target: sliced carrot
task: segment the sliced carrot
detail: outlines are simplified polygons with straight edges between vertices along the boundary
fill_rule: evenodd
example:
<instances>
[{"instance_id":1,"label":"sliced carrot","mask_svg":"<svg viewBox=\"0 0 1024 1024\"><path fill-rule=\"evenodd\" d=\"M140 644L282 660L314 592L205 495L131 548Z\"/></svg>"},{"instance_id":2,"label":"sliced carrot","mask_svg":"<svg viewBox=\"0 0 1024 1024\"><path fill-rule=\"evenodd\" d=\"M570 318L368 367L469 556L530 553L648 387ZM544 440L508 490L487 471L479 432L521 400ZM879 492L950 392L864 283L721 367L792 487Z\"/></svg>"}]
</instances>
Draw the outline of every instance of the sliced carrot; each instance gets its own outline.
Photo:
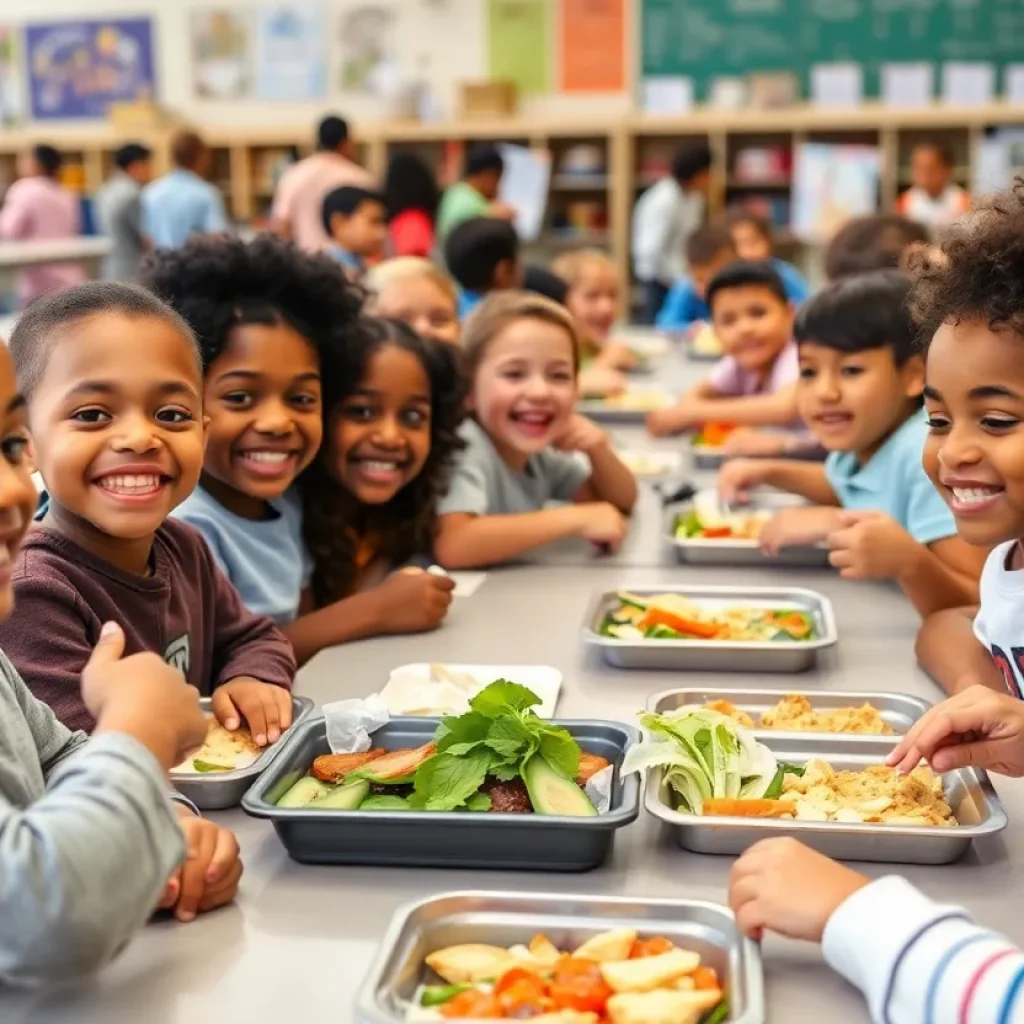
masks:
<instances>
[{"instance_id":1,"label":"sliced carrot","mask_svg":"<svg viewBox=\"0 0 1024 1024\"><path fill-rule=\"evenodd\" d=\"M476 989L472 989L460 993L440 1007L440 1015L447 1019L501 1019L505 1017L504 1009L498 999L491 993L482 992Z\"/></svg>"},{"instance_id":2,"label":"sliced carrot","mask_svg":"<svg viewBox=\"0 0 1024 1024\"><path fill-rule=\"evenodd\" d=\"M674 942L663 936L656 936L646 939L637 939L634 943L630 955L630 959L636 959L660 955L670 951L675 948Z\"/></svg>"},{"instance_id":3,"label":"sliced carrot","mask_svg":"<svg viewBox=\"0 0 1024 1024\"><path fill-rule=\"evenodd\" d=\"M714 969L706 966L699 966L694 970L690 976L694 982L694 986L696 990L711 990L720 988L719 980L717 974Z\"/></svg>"},{"instance_id":4,"label":"sliced carrot","mask_svg":"<svg viewBox=\"0 0 1024 1024\"><path fill-rule=\"evenodd\" d=\"M705 527L702 531L701 536L711 539L726 538L730 537L734 534L732 528L728 526L720 526L716 527Z\"/></svg>"},{"instance_id":5,"label":"sliced carrot","mask_svg":"<svg viewBox=\"0 0 1024 1024\"><path fill-rule=\"evenodd\" d=\"M640 629L645 629L652 626L661 625L687 635L708 639L715 637L720 632L720 627L715 624L691 620L655 606L647 608L644 615L637 624Z\"/></svg>"},{"instance_id":6,"label":"sliced carrot","mask_svg":"<svg viewBox=\"0 0 1024 1024\"><path fill-rule=\"evenodd\" d=\"M781 800L761 799L740 799L716 798L703 802L703 815L730 816L745 816L775 818L793 814L794 806L791 802Z\"/></svg>"},{"instance_id":7,"label":"sliced carrot","mask_svg":"<svg viewBox=\"0 0 1024 1024\"><path fill-rule=\"evenodd\" d=\"M722 445L728 437L736 428L734 424L714 423L709 423L704 425L700 435L704 444L713 447L717 447Z\"/></svg>"}]
</instances>

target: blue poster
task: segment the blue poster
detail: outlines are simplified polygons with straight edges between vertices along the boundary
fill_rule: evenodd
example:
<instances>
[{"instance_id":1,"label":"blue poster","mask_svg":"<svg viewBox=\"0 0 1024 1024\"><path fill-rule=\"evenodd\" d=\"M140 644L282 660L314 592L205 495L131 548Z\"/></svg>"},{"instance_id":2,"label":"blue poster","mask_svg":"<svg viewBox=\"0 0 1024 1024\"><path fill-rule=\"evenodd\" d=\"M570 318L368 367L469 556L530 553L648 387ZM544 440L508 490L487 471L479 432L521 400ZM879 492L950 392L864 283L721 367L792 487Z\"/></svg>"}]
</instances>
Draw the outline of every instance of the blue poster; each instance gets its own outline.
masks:
<instances>
[{"instance_id":1,"label":"blue poster","mask_svg":"<svg viewBox=\"0 0 1024 1024\"><path fill-rule=\"evenodd\" d=\"M148 18L73 21L25 26L25 55L29 73L31 114L34 119L104 118L111 102L154 100L156 91L152 39L152 21Z\"/></svg>"}]
</instances>

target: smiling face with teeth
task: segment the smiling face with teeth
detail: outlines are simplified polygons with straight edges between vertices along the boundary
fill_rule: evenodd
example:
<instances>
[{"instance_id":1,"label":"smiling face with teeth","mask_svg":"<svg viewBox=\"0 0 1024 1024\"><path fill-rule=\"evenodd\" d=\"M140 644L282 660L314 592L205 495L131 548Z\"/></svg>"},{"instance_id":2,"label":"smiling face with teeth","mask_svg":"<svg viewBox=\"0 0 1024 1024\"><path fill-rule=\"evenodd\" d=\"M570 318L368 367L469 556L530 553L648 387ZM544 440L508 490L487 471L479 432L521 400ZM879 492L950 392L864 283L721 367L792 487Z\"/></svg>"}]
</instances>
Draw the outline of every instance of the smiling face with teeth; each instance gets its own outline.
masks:
<instances>
[{"instance_id":1,"label":"smiling face with teeth","mask_svg":"<svg viewBox=\"0 0 1024 1024\"><path fill-rule=\"evenodd\" d=\"M210 422L201 486L221 504L242 518L261 519L267 515L267 502L282 495L314 458L322 440L320 360L314 345L287 324L245 323L232 327L226 345L208 367L204 388L204 407Z\"/></svg>"},{"instance_id":2,"label":"smiling face with teeth","mask_svg":"<svg viewBox=\"0 0 1024 1024\"><path fill-rule=\"evenodd\" d=\"M953 511L959 535L969 543L985 548L1024 536L1024 340L1009 331L994 332L985 322L966 320L957 324L942 324L928 348L925 398L931 427L924 449L924 468Z\"/></svg>"}]
</instances>

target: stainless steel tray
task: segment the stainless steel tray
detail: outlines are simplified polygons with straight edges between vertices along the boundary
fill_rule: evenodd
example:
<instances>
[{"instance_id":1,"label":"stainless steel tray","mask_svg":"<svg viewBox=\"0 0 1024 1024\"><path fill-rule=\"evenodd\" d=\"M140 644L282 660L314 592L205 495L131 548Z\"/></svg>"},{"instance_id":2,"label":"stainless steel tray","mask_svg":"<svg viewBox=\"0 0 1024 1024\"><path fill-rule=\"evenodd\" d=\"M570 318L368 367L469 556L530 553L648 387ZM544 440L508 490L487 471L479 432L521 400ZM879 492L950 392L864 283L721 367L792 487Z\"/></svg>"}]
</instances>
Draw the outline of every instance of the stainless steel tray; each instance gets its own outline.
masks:
<instances>
[{"instance_id":1,"label":"stainless steel tray","mask_svg":"<svg viewBox=\"0 0 1024 1024\"><path fill-rule=\"evenodd\" d=\"M648 414L656 408L669 408L672 403L672 396L666 392L666 401L664 405L639 409L610 406L601 400L589 399L578 402L576 406L577 412L597 422L612 424L643 424Z\"/></svg>"},{"instance_id":2,"label":"stainless steel tray","mask_svg":"<svg viewBox=\"0 0 1024 1024\"><path fill-rule=\"evenodd\" d=\"M830 710L847 707L858 707L868 703L877 709L883 719L897 735L904 735L932 706L928 701L909 694L830 690L805 695L816 710ZM668 713L688 705L702 705L709 701L727 700L757 721L760 715L775 706L784 696L800 691L776 689L703 688L668 689L650 696L646 705L648 710L657 713ZM887 737L869 734L829 733L801 731L761 730L754 728L759 738L771 737L784 740L811 737L826 737L839 743L875 743Z\"/></svg>"},{"instance_id":3,"label":"stainless steel tray","mask_svg":"<svg viewBox=\"0 0 1024 1024\"><path fill-rule=\"evenodd\" d=\"M732 538L709 539L699 538L680 539L674 535L673 526L676 517L687 512L692 506L692 501L670 506L665 518L665 540L674 550L679 563L710 565L828 567L829 550L825 545L806 545L783 548L776 556L762 553L757 540ZM750 504L743 506L744 511L774 510L804 504L801 500L785 494L758 495Z\"/></svg>"},{"instance_id":4,"label":"stainless steel tray","mask_svg":"<svg viewBox=\"0 0 1024 1024\"><path fill-rule=\"evenodd\" d=\"M313 709L315 703L307 697L292 696L293 725L275 744L268 747L258 759L247 767L229 772L207 773L170 773L169 777L173 786L202 810L220 810L237 806L253 781L272 763L285 747L290 733L307 718ZM212 698L200 698L200 705L205 714L212 717Z\"/></svg>"},{"instance_id":5,"label":"stainless steel tray","mask_svg":"<svg viewBox=\"0 0 1024 1024\"><path fill-rule=\"evenodd\" d=\"M690 449L694 468L698 470L711 471L717 471L728 458L721 446L712 447L707 445L691 444Z\"/></svg>"},{"instance_id":6,"label":"stainless steel tray","mask_svg":"<svg viewBox=\"0 0 1024 1024\"><path fill-rule=\"evenodd\" d=\"M793 837L836 859L936 865L950 863L963 855L974 839L998 832L1007 826L1007 818L985 772L969 768L944 774L942 778L949 803L960 825L953 827L883 825L879 824L794 821L740 817L705 817L679 812L669 805L670 796L659 769L648 773L644 802L648 812L670 825L678 845L693 852L735 855L761 839L782 836ZM762 732L758 738L782 760L799 764L815 757L828 761L834 768L859 770L882 762L893 746L893 740L882 738L856 745L845 743L833 736L788 736Z\"/></svg>"},{"instance_id":7,"label":"stainless steel tray","mask_svg":"<svg viewBox=\"0 0 1024 1024\"><path fill-rule=\"evenodd\" d=\"M625 585L614 591L599 591L592 600L583 625L584 642L597 648L608 663L617 668L710 671L794 673L807 670L814 665L821 651L836 644L838 637L832 605L826 597L814 591L801 588L646 585ZM795 608L811 614L815 624L817 639L804 642L767 642L684 640L623 640L602 636L600 628L605 616L615 604L617 591L627 591L642 597L675 592L692 600L719 606L743 605L767 608Z\"/></svg>"},{"instance_id":8,"label":"stainless steel tray","mask_svg":"<svg viewBox=\"0 0 1024 1024\"><path fill-rule=\"evenodd\" d=\"M640 786L637 775L615 779L609 812L586 818L529 814L357 811L278 808L275 802L307 771L315 757L329 752L323 716L303 721L272 766L245 795L241 805L248 815L270 819L290 856L303 863L481 868L558 871L587 871L600 865L609 853L617 830L635 820L639 814ZM557 721L587 750L620 765L626 748L638 739L639 731L631 726L595 721ZM395 717L372 737L375 744L389 750L421 746L433 738L439 719Z\"/></svg>"},{"instance_id":9,"label":"stainless steel tray","mask_svg":"<svg viewBox=\"0 0 1024 1024\"><path fill-rule=\"evenodd\" d=\"M732 911L718 904L691 900L646 899L528 893L470 891L443 893L406 906L397 911L358 997L356 1011L358 1024L404 1024L407 1006L429 973L423 962L428 954L452 944L481 943L506 946L527 942L539 932L548 936L559 948L570 949L606 929L629 927L644 935L665 935L682 948L692 949L723 978L730 1007L729 1024L764 1024L765 1012L762 965L758 946L738 933Z\"/></svg>"}]
</instances>

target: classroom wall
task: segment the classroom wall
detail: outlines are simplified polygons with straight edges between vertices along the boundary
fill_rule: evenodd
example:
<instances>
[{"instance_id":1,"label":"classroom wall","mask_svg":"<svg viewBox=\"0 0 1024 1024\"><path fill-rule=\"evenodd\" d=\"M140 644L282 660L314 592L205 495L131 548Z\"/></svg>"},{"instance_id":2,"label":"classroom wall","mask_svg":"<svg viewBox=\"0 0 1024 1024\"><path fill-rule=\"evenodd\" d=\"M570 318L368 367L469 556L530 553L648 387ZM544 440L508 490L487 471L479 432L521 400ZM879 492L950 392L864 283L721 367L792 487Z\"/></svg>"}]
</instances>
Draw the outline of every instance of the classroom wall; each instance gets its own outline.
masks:
<instances>
[{"instance_id":1,"label":"classroom wall","mask_svg":"<svg viewBox=\"0 0 1024 1024\"><path fill-rule=\"evenodd\" d=\"M335 92L313 102L268 102L264 100L211 101L194 97L191 79L189 18L193 9L258 7L260 3L237 0L219 5L211 0L110 0L95 7L82 0L1 0L0 19L9 24L52 21L68 18L141 15L153 18L160 102L195 124L240 127L312 122L330 107L357 121L379 120L389 112L375 97L363 94ZM436 88L443 118L455 118L457 85L460 81L487 79L485 46L486 0L376 0L400 11L395 43L400 64L412 74L420 72ZM555 94L521 97L520 113L530 116L615 116L631 109L629 93L575 95ZM334 28L336 11L353 7L352 0L323 0L329 27ZM87 122L47 121L45 127L83 127ZM633 55L635 32L631 26L627 53ZM632 68L627 66L627 81L633 81Z\"/></svg>"}]
</instances>

